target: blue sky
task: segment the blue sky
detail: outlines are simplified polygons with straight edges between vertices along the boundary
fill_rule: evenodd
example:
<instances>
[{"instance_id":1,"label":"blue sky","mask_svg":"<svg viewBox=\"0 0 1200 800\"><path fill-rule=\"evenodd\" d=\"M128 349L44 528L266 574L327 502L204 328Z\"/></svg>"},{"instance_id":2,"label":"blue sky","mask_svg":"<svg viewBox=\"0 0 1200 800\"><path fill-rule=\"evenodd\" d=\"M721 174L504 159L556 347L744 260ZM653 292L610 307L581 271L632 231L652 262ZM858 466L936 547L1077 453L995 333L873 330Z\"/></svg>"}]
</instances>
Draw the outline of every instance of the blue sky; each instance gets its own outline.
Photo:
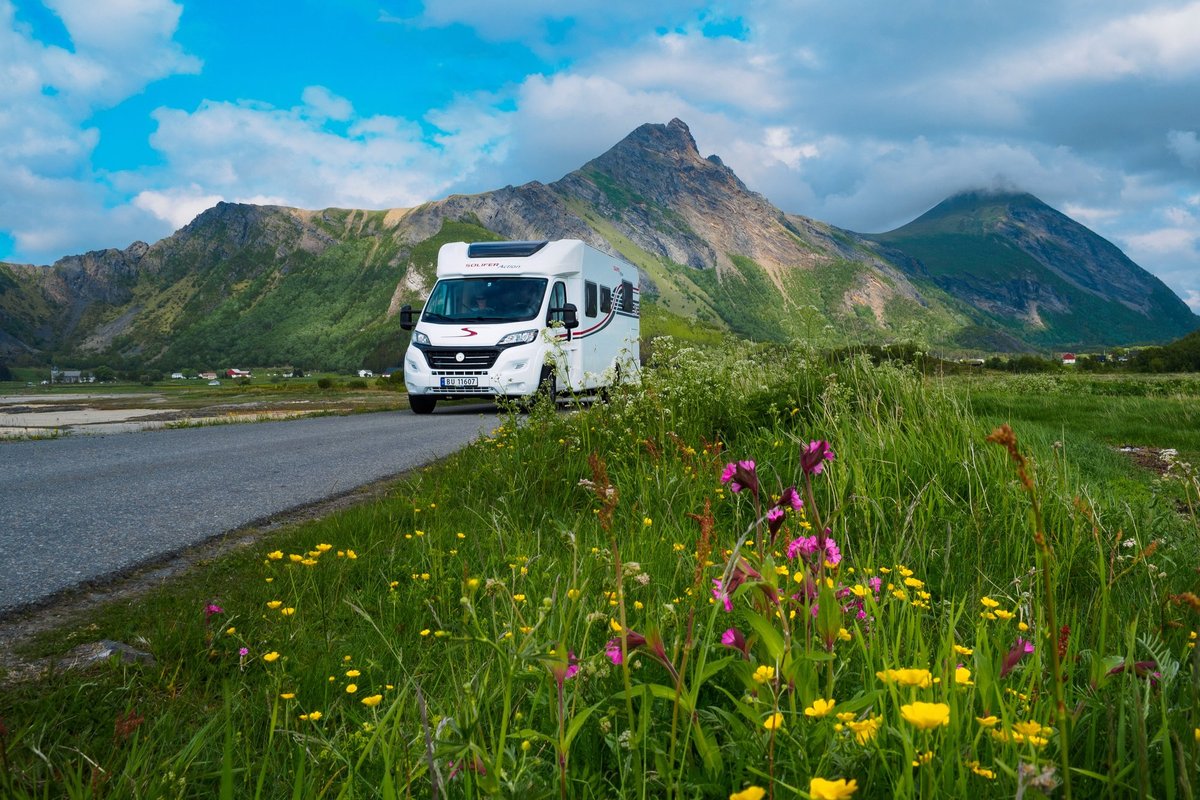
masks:
<instances>
[{"instance_id":1,"label":"blue sky","mask_svg":"<svg viewBox=\"0 0 1200 800\"><path fill-rule=\"evenodd\" d=\"M864 233L894 229L961 189L1003 187L1029 191L1107 237L1200 310L1200 2L1117 0L905 0L753 0L742 3L626 0L387 0L195 2L188 0L0 0L0 260L47 264L64 255L161 239L219 200L324 207L392 208L534 180L553 181L604 151L641 123L687 121L703 154L716 153L749 185L783 209Z\"/></svg>"}]
</instances>

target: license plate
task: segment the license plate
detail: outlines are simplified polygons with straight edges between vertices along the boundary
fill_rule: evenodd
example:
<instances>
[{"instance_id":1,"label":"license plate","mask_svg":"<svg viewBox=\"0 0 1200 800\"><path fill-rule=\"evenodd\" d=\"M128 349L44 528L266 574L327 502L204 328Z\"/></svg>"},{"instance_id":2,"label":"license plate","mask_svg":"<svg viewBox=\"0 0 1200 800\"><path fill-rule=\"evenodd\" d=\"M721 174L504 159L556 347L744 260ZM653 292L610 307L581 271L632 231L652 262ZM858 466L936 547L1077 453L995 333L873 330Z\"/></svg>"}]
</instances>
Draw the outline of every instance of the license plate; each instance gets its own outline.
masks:
<instances>
[{"instance_id":1,"label":"license plate","mask_svg":"<svg viewBox=\"0 0 1200 800\"><path fill-rule=\"evenodd\" d=\"M442 377L440 385L443 387L473 387L478 386L478 377Z\"/></svg>"}]
</instances>

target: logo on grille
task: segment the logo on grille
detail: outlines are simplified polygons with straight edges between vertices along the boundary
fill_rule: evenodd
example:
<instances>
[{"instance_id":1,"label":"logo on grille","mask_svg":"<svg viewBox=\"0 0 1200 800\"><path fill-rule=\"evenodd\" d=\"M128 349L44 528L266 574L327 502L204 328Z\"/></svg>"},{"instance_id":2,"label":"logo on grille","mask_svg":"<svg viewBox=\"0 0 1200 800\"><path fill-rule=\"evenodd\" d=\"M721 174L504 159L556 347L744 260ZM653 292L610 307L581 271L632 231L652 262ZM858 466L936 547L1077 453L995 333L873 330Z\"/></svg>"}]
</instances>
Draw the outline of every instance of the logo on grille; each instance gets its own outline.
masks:
<instances>
[{"instance_id":1,"label":"logo on grille","mask_svg":"<svg viewBox=\"0 0 1200 800\"><path fill-rule=\"evenodd\" d=\"M455 360L460 363L464 361L465 357L464 353L458 352L455 356Z\"/></svg>"}]
</instances>

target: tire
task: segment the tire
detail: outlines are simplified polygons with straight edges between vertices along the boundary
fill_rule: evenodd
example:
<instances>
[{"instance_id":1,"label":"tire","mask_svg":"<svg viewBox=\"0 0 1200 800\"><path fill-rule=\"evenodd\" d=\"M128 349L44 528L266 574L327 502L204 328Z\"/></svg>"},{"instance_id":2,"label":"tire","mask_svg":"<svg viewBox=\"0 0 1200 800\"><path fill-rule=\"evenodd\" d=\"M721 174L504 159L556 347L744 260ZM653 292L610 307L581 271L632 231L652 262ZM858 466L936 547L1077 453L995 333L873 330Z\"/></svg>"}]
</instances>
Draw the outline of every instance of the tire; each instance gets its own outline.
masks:
<instances>
[{"instance_id":1,"label":"tire","mask_svg":"<svg viewBox=\"0 0 1200 800\"><path fill-rule=\"evenodd\" d=\"M537 396L548 396L553 403L557 397L557 377L555 368L551 367L545 370L544 368L537 392Z\"/></svg>"},{"instance_id":2,"label":"tire","mask_svg":"<svg viewBox=\"0 0 1200 800\"><path fill-rule=\"evenodd\" d=\"M436 405L437 399L438 398L426 395L409 395L409 402L411 410L415 414L424 415L432 413Z\"/></svg>"}]
</instances>

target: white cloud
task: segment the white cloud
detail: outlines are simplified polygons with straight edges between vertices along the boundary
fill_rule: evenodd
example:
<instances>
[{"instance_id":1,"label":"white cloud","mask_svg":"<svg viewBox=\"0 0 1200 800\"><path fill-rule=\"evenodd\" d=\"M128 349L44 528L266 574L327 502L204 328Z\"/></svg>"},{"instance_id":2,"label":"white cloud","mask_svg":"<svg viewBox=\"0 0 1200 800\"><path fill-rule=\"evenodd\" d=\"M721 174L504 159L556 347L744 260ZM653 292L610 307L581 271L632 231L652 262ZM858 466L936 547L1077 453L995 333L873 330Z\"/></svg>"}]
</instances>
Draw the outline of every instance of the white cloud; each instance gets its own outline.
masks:
<instances>
[{"instance_id":1,"label":"white cloud","mask_svg":"<svg viewBox=\"0 0 1200 800\"><path fill-rule=\"evenodd\" d=\"M1200 166L1200 142L1195 131L1187 131L1171 130L1167 135L1169 149L1174 153L1185 166L1192 167Z\"/></svg>"},{"instance_id":2,"label":"white cloud","mask_svg":"<svg viewBox=\"0 0 1200 800\"><path fill-rule=\"evenodd\" d=\"M180 228L187 224L199 214L223 199L220 195L206 193L199 185L192 184L186 187L178 187L162 191L147 190L137 193L132 202L134 206L148 212L171 225L173 230Z\"/></svg>"}]
</instances>

